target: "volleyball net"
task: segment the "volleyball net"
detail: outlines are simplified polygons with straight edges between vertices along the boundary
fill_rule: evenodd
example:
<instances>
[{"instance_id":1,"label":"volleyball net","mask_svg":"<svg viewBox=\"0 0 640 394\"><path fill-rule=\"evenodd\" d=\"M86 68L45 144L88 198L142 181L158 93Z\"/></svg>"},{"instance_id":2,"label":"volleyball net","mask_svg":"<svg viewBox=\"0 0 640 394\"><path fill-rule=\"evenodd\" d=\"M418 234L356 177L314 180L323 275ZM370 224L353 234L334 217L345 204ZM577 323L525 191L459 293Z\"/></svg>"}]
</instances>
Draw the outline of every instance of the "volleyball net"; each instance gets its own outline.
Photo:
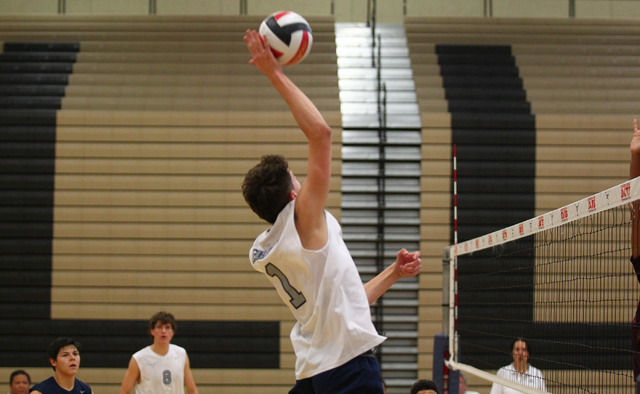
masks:
<instances>
[{"instance_id":1,"label":"volleyball net","mask_svg":"<svg viewBox=\"0 0 640 394\"><path fill-rule=\"evenodd\" d=\"M541 393L495 376L497 371L513 362L511 343L518 337L524 338L530 351L528 363L542 371L548 393L633 393L635 386L633 376L632 323L640 293L640 287L630 260L632 231L635 221L633 207L640 199L640 177L545 214L486 235L453 245L448 248L450 261L449 332L450 366L526 393Z\"/></svg>"}]
</instances>

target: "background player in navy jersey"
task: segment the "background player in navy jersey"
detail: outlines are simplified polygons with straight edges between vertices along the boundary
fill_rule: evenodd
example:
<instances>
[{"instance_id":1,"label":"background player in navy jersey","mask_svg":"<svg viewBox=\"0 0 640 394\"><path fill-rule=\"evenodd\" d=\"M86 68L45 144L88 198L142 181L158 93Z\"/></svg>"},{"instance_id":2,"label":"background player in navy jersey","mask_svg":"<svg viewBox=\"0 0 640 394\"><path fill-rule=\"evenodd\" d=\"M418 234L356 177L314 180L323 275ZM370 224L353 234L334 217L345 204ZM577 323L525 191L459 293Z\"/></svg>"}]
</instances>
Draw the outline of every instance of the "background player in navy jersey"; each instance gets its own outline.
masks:
<instances>
[{"instance_id":1,"label":"background player in navy jersey","mask_svg":"<svg viewBox=\"0 0 640 394\"><path fill-rule=\"evenodd\" d=\"M54 370L53 376L35 385L30 389L30 393L43 394L92 394L93 392L89 386L76 378L80 365L80 344L71 338L62 337L55 340L49 345L48 350L49 360Z\"/></svg>"},{"instance_id":2,"label":"background player in navy jersey","mask_svg":"<svg viewBox=\"0 0 640 394\"><path fill-rule=\"evenodd\" d=\"M331 129L313 103L284 73L272 54L267 42L263 42L256 31L247 31L244 39L252 56L250 63L265 75L287 104L300 128L308 140L308 170L306 180L302 186L290 170L284 157L277 155L265 155L259 164L248 172L243 183L243 196L254 212L273 226L258 236L250 252L251 264L256 270L265 273L298 321L290 334L296 356L296 384L289 393L339 394L348 393L383 394L379 364L369 351L387 339L377 334L372 322L369 305L374 302L401 277L416 276L421 270L420 252L409 253L404 249L399 252L395 262L364 286L341 235L341 229L336 219L324 209L329 191L331 172Z\"/></svg>"}]
</instances>

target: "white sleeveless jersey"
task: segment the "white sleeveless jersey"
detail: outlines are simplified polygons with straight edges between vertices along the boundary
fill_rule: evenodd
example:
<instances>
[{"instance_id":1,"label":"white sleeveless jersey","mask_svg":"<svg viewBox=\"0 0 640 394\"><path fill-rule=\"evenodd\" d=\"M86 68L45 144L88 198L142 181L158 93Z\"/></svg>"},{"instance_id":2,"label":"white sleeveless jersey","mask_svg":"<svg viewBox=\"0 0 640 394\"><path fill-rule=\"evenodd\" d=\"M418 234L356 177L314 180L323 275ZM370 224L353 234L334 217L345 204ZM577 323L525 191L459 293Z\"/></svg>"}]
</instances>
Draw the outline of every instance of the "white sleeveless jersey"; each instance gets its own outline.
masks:
<instances>
[{"instance_id":1,"label":"white sleeveless jersey","mask_svg":"<svg viewBox=\"0 0 640 394\"><path fill-rule=\"evenodd\" d=\"M266 274L282 299L294 315L297 321L290 335L296 356L296 380L304 379L339 366L382 343L386 338L377 334L371 319L369 304L362 282L354 262L342 238L341 227L337 221L329 212L325 211L328 230L328 242L322 249L314 251L303 248L294 223L294 199L281 212L272 228L262 233L255 241L250 253L251 262L255 269Z\"/></svg>"},{"instance_id":2,"label":"white sleeveless jersey","mask_svg":"<svg viewBox=\"0 0 640 394\"><path fill-rule=\"evenodd\" d=\"M184 348L170 344L168 353L163 356L157 354L151 350L150 346L143 349L134 354L133 357L136 361L140 370L140 383L136 384L135 394L184 394L184 373L186 362L186 352Z\"/></svg>"}]
</instances>

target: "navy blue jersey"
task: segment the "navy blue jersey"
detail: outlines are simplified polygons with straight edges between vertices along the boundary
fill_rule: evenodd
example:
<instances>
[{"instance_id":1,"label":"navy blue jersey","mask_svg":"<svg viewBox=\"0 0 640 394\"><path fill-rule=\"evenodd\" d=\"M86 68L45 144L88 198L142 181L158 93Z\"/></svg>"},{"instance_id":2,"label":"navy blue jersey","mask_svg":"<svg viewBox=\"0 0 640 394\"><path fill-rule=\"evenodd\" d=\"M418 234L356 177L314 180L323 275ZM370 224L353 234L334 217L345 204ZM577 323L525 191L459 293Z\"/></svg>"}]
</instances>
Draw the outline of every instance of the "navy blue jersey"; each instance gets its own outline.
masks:
<instances>
[{"instance_id":1,"label":"navy blue jersey","mask_svg":"<svg viewBox=\"0 0 640 394\"><path fill-rule=\"evenodd\" d=\"M77 379L75 379L74 387L70 392L60 387L56 381L53 376L37 384L30 388L30 392L34 391L38 391L43 394L70 394L68 393L77 394L91 394L92 392L91 388L87 384Z\"/></svg>"}]
</instances>

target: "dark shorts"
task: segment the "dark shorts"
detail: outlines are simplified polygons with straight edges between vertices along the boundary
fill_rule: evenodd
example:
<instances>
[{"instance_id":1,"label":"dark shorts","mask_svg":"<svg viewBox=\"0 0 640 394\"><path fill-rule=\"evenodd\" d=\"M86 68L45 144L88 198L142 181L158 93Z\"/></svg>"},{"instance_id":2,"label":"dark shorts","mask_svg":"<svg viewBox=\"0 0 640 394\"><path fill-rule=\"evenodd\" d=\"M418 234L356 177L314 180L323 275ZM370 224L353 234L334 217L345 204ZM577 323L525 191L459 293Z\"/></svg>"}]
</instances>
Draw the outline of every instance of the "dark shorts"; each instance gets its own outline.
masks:
<instances>
[{"instance_id":1,"label":"dark shorts","mask_svg":"<svg viewBox=\"0 0 640 394\"><path fill-rule=\"evenodd\" d=\"M296 381L296 385L289 391L289 394L358 394L362 393L373 394L383 394L382 382L380 374L380 367L376 358L371 354L366 354L357 357L338 367L306 379Z\"/></svg>"}]
</instances>

